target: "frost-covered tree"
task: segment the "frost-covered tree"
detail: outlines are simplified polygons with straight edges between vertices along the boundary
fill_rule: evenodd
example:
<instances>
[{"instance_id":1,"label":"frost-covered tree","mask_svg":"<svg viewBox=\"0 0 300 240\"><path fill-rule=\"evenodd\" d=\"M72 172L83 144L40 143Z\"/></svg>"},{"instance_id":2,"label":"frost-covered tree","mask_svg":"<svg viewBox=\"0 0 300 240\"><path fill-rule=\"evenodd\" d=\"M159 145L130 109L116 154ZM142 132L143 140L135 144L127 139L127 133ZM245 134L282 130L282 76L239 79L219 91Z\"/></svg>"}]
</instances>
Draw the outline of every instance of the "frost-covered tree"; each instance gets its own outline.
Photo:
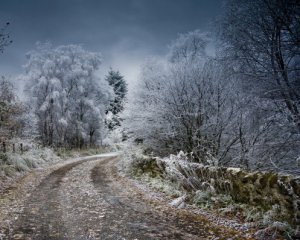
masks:
<instances>
[{"instance_id":1,"label":"frost-covered tree","mask_svg":"<svg viewBox=\"0 0 300 240\"><path fill-rule=\"evenodd\" d=\"M227 148L231 148L230 141L223 141L224 130L231 120L231 115L234 107L232 98L228 96L228 89L232 87L232 83L228 80L226 81L220 65L214 60L209 58L206 52L206 48L209 40L207 36L196 29L196 31L180 35L178 39L169 46L168 62L162 62L155 59L151 59L144 64L141 75L141 81L138 92L134 101L130 115L128 124L134 124L131 131L135 133L137 138L142 137L155 150L162 154L183 150L189 152L193 152L194 160L206 163L217 163L217 157L222 155Z\"/></svg>"},{"instance_id":2,"label":"frost-covered tree","mask_svg":"<svg viewBox=\"0 0 300 240\"><path fill-rule=\"evenodd\" d=\"M168 61L153 59L147 61L142 68L140 82L134 99L130 101L126 121L126 125L136 140L143 139L145 144L158 154L164 155L182 150L192 154L193 161L223 166L236 166L251 169L263 169L290 170L295 168L295 156L300 153L297 147L299 140L296 134L292 133L288 119L282 119L282 115L268 97L262 99L260 95L246 89L243 83L248 77L243 74L236 74L236 65L223 58L214 58L207 56L206 49L207 37L196 30L195 32L181 35L171 46L168 55ZM200 43L196 48L194 43Z\"/></svg>"},{"instance_id":3,"label":"frost-covered tree","mask_svg":"<svg viewBox=\"0 0 300 240\"><path fill-rule=\"evenodd\" d=\"M226 4L226 11L221 23L222 56L222 61L226 61L227 66L232 66L232 72L241 86L243 97L253 100L246 105L244 103L244 111L240 113L240 123L236 129L240 129L240 150L239 155L247 162L256 161L259 166L269 166L278 169L295 169L296 158L300 153L299 149L300 139L300 117L299 113L300 105L299 93L300 89L300 72L299 68L300 52L299 43L300 29L299 25L300 13L300 6L299 1L263 0L244 1L228 0ZM251 121L244 117L248 116Z\"/></svg>"},{"instance_id":4,"label":"frost-covered tree","mask_svg":"<svg viewBox=\"0 0 300 240\"><path fill-rule=\"evenodd\" d=\"M189 32L185 34L180 34L178 38L169 45L169 50L168 57L169 61L173 63L185 61L191 62L192 61L196 61L200 59L204 60L203 59L203 57L207 55L206 50L207 45L210 41L208 33L202 32L199 30L194 30L196 31Z\"/></svg>"},{"instance_id":5,"label":"frost-covered tree","mask_svg":"<svg viewBox=\"0 0 300 240\"><path fill-rule=\"evenodd\" d=\"M111 68L105 79L113 89L115 95L114 100L110 101L110 105L106 111L108 116L107 123L108 127L112 130L116 127L121 125L121 118L119 117L119 113L120 113L124 110L124 106L126 97L128 91L127 86L127 84L124 78L120 73L119 71L115 71Z\"/></svg>"},{"instance_id":6,"label":"frost-covered tree","mask_svg":"<svg viewBox=\"0 0 300 240\"><path fill-rule=\"evenodd\" d=\"M199 129L205 125L206 115L210 110L211 93L210 89L212 84L208 78L204 75L205 68L205 62L208 57L206 53L206 48L208 41L207 35L197 30L191 33L183 34L169 46L168 62L162 63L154 59L145 63L142 70L141 79L140 93L135 95L139 98L135 101L137 106L143 114L138 114L139 110L132 111L130 122L137 122L141 127L139 133L144 135L148 133L144 138L149 142L149 138L152 140L151 145L156 146L160 152L177 151L182 149L189 152L194 152L195 157L199 160L205 162L209 152L199 149L204 146L204 142L199 148L199 141L205 141L205 135ZM140 127L136 127L132 131L137 133ZM136 116L137 114L142 116Z\"/></svg>"},{"instance_id":7,"label":"frost-covered tree","mask_svg":"<svg viewBox=\"0 0 300 240\"><path fill-rule=\"evenodd\" d=\"M169 149L166 143L169 135L166 131L168 123L165 120L164 115L167 109L162 98L166 89L166 70L163 66L163 62L155 58L148 59L144 64L143 64L140 81L133 91L132 96L135 96L129 99L125 109L124 118L125 127L129 135L137 141L145 141L147 145L156 150L159 151L167 152Z\"/></svg>"},{"instance_id":8,"label":"frost-covered tree","mask_svg":"<svg viewBox=\"0 0 300 240\"><path fill-rule=\"evenodd\" d=\"M20 132L22 125L22 121L21 116L24 111L24 107L18 100L14 91L13 86L4 76L0 80L0 142L5 141L14 137Z\"/></svg>"},{"instance_id":9,"label":"frost-covered tree","mask_svg":"<svg viewBox=\"0 0 300 240\"><path fill-rule=\"evenodd\" d=\"M21 127L21 122L20 117L24 111L24 107L22 105L18 100L14 91L13 86L9 80L2 76L0 80L0 141L4 141L15 136L20 131ZM5 47L6 47L12 43L9 33L7 33L7 27L11 23L7 22L4 27L0 28L0 52L3 53Z\"/></svg>"},{"instance_id":10,"label":"frost-covered tree","mask_svg":"<svg viewBox=\"0 0 300 240\"><path fill-rule=\"evenodd\" d=\"M61 46L54 48L48 45L40 45L37 50L31 52L27 54L28 61L25 67L26 71L22 78L27 84L26 91L30 102L37 120L37 126L40 138L44 145L57 146L81 147L84 145L101 143L104 133L105 110L106 110L113 94L110 87L106 81L98 77L96 73L101 63L101 57L99 53L87 52L82 47L74 45Z\"/></svg>"},{"instance_id":11,"label":"frost-covered tree","mask_svg":"<svg viewBox=\"0 0 300 240\"><path fill-rule=\"evenodd\" d=\"M284 1L280 0L228 0L226 6L226 12L222 20L221 37L223 41L223 53L229 59L228 63L235 64L235 70L244 76L239 80L244 80L245 88L251 89L262 98L267 98L273 101L274 106L280 111L293 123L300 134L300 94L300 47L299 43L300 35L300 2L295 0L288 0Z\"/></svg>"}]
</instances>

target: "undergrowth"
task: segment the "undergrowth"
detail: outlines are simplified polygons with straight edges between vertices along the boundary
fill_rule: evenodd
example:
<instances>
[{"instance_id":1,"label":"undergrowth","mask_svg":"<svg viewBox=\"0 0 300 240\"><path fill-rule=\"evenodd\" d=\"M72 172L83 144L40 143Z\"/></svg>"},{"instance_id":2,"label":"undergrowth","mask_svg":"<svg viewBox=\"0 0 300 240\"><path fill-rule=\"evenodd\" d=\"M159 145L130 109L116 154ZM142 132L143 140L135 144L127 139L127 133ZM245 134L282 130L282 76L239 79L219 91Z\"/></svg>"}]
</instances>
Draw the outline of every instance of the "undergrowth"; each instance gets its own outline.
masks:
<instances>
[{"instance_id":1,"label":"undergrowth","mask_svg":"<svg viewBox=\"0 0 300 240\"><path fill-rule=\"evenodd\" d=\"M32 169L49 165L69 158L85 156L94 155L110 152L108 151L112 150L108 147L99 147L80 149L70 149L64 148L54 149L46 147L43 147L34 142L35 141L20 139L14 139L11 141L17 145L23 144L23 151L18 150L14 151L11 149L5 153L0 153L0 177L12 177L20 173L28 171Z\"/></svg>"},{"instance_id":2,"label":"undergrowth","mask_svg":"<svg viewBox=\"0 0 300 240\"><path fill-rule=\"evenodd\" d=\"M192 188L188 190L182 187L186 181L185 177L180 175L173 167L180 162L180 155L171 157L170 161L166 163L163 169L158 166L162 163L158 162L156 158L143 155L143 148L137 148L131 149L124 153L123 170L125 169L127 173L146 184L152 188L166 194L172 198L178 198L185 195L186 203L190 204L217 214L225 218L234 219L242 223L246 226L261 229L257 233L257 239L266 239L266 232L271 232L275 237L274 239L279 236L278 233L287 237L288 240L295 230L286 221L280 221L285 218L280 211L280 207L277 205L272 206L272 208L267 210L259 206L254 206L247 204L234 201L229 194L218 194L213 187L206 187L203 189ZM196 184L200 183L195 179Z\"/></svg>"},{"instance_id":3,"label":"undergrowth","mask_svg":"<svg viewBox=\"0 0 300 240\"><path fill-rule=\"evenodd\" d=\"M5 177L11 177L19 173L27 171L31 169L57 162L61 160L55 153L52 149L48 148L42 147L31 142L23 140L22 142L24 146L24 151L22 152L17 151L13 152L9 151L9 152L0 154L0 176Z\"/></svg>"},{"instance_id":4,"label":"undergrowth","mask_svg":"<svg viewBox=\"0 0 300 240\"><path fill-rule=\"evenodd\" d=\"M85 148L81 149L77 148L59 148L55 149L55 153L60 157L63 159L69 159L67 158L77 157L95 155L110 152L112 148L108 147L92 147L90 148Z\"/></svg>"}]
</instances>

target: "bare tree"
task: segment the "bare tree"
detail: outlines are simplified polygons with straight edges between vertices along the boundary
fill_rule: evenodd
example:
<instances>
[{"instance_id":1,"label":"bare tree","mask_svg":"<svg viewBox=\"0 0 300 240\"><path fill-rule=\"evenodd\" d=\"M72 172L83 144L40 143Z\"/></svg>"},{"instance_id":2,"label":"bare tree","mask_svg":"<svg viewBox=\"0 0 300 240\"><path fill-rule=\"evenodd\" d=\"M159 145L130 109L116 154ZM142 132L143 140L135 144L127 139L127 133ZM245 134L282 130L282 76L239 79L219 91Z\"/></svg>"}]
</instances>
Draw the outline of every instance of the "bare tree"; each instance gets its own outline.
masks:
<instances>
[{"instance_id":1,"label":"bare tree","mask_svg":"<svg viewBox=\"0 0 300 240\"><path fill-rule=\"evenodd\" d=\"M7 22L4 27L0 28L0 52L4 53L3 52L5 47L6 47L12 43L12 39L11 41L9 33L7 33L7 28L10 24L11 23Z\"/></svg>"},{"instance_id":2,"label":"bare tree","mask_svg":"<svg viewBox=\"0 0 300 240\"><path fill-rule=\"evenodd\" d=\"M268 97L263 97L259 92L247 90L245 81L250 79L248 72L235 73L238 66L240 71L242 67L230 59L208 57L205 53L205 45L197 45L196 49L194 43L203 43L203 41L196 41L195 38L203 38L199 31L195 32L181 35L178 41L174 41L170 48L169 61L150 60L145 63L141 73L141 81L129 114L126 121L136 139L144 138L144 144L159 154L164 155L182 150L192 154L194 161L221 166L236 166L251 169L275 169L280 171L295 169L296 159L299 153L299 135L293 132L290 120L285 117L287 112L282 112L283 103ZM257 82L252 82L251 86L257 86L262 89Z\"/></svg>"},{"instance_id":3,"label":"bare tree","mask_svg":"<svg viewBox=\"0 0 300 240\"><path fill-rule=\"evenodd\" d=\"M222 22L221 36L224 42L224 52L229 59L238 67L236 70L244 75L243 79L248 82L244 85L249 88L252 87L261 97L271 99L275 102L277 107L290 119L291 119L300 133L300 48L300 2L296 0L227 0L227 10Z\"/></svg>"}]
</instances>

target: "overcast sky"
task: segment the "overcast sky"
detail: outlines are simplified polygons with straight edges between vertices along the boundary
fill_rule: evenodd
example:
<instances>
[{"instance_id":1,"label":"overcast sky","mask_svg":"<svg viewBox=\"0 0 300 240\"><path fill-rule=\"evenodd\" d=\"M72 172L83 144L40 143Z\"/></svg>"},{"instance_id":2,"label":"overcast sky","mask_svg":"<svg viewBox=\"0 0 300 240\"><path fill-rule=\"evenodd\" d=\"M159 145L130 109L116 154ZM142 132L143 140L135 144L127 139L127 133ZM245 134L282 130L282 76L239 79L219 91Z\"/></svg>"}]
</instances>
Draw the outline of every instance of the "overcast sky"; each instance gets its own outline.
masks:
<instances>
[{"instance_id":1,"label":"overcast sky","mask_svg":"<svg viewBox=\"0 0 300 240\"><path fill-rule=\"evenodd\" d=\"M87 50L101 52L103 56L103 72L106 72L109 66L119 70L129 82L137 78L140 63L147 57L155 55L164 55L167 50L167 45L180 34L197 29L205 31L209 30L211 23L222 11L222 0L0 0L0 22L3 26L8 20L11 24L9 30L13 44L5 49L4 53L0 55L0 74L15 76L23 72L22 65L26 63L25 53L35 48L36 41L44 42L49 40L54 46L70 44L81 44Z\"/></svg>"}]
</instances>

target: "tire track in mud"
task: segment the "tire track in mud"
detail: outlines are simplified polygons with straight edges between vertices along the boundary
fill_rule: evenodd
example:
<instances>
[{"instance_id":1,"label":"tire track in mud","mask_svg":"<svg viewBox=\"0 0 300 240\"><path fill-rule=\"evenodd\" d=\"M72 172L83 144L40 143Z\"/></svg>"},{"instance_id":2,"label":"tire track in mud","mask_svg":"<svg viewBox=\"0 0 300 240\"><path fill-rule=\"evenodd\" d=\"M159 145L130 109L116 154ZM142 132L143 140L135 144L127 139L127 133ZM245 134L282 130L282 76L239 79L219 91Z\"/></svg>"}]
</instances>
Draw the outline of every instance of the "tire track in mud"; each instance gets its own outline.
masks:
<instances>
[{"instance_id":1,"label":"tire track in mud","mask_svg":"<svg viewBox=\"0 0 300 240\"><path fill-rule=\"evenodd\" d=\"M60 206L58 192L61 181L68 172L75 167L89 160L90 159L82 160L64 166L56 170L49 174L33 192L22 214L15 224L13 233L9 238L16 239L67 239L66 235L67 231L62 221L62 212Z\"/></svg>"},{"instance_id":2,"label":"tire track in mud","mask_svg":"<svg viewBox=\"0 0 300 240\"><path fill-rule=\"evenodd\" d=\"M120 176L115 165L120 158L113 156L95 156L64 165L51 173L33 190L20 217L14 223L13 230L6 239L50 239L55 240L62 239L83 240L87 239L116 240L176 239L190 240L213 239L245 239L240 233L215 226L202 217L183 210L173 208L162 202L152 203L143 192L139 190L126 178Z\"/></svg>"},{"instance_id":3,"label":"tire track in mud","mask_svg":"<svg viewBox=\"0 0 300 240\"><path fill-rule=\"evenodd\" d=\"M180 230L173 227L167 219L164 219L156 213L152 211L147 205L142 203L136 199L131 199L127 196L125 186L119 186L111 177L109 170L111 170L113 164L118 159L116 158L111 161L105 160L98 163L91 171L91 178L95 187L96 187L99 193L108 204L106 211L107 213L104 217L104 223L101 227L101 235L99 239L117 239L115 240L128 239L144 240L151 239L197 239L201 240L203 238L187 233L182 234ZM184 234L186 238L183 237Z\"/></svg>"},{"instance_id":4,"label":"tire track in mud","mask_svg":"<svg viewBox=\"0 0 300 240\"><path fill-rule=\"evenodd\" d=\"M208 221L199 216L167 206L161 206L157 209L146 200L139 197L131 187L125 183L118 181L117 172L115 165L117 158L110 160L104 160L98 163L91 171L91 178L100 195L108 204L106 211L107 213L104 218L100 233L100 239L137 239L141 240L148 239L182 239L186 240L217 239L246 239L236 232L216 227Z\"/></svg>"}]
</instances>

